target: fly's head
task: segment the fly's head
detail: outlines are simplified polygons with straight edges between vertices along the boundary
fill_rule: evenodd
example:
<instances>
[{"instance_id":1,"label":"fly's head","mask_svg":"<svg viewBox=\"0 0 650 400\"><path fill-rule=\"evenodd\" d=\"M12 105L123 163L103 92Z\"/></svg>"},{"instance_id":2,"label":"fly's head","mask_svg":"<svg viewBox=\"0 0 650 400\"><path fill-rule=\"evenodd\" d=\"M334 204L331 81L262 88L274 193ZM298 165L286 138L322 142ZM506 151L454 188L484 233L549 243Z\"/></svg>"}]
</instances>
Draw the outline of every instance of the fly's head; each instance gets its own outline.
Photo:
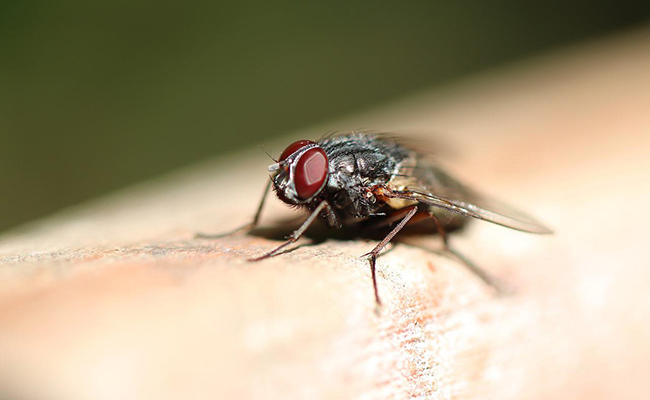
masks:
<instances>
[{"instance_id":1,"label":"fly's head","mask_svg":"<svg viewBox=\"0 0 650 400\"><path fill-rule=\"evenodd\" d=\"M290 204L297 205L307 204L315 198L323 191L329 176L329 161L325 152L317 143L307 140L300 140L289 145L282 153L277 163L273 164L268 168L272 174L272 179L275 191L280 199Z\"/></svg>"}]
</instances>

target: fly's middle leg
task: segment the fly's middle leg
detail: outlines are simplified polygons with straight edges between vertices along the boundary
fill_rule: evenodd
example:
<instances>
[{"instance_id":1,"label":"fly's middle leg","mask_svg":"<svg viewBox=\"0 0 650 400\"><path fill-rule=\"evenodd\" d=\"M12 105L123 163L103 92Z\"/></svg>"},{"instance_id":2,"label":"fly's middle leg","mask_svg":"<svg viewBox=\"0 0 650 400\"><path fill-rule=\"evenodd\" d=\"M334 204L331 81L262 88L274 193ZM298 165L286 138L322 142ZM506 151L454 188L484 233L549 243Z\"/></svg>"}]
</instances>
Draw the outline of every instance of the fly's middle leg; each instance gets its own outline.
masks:
<instances>
[{"instance_id":1,"label":"fly's middle leg","mask_svg":"<svg viewBox=\"0 0 650 400\"><path fill-rule=\"evenodd\" d=\"M399 211L407 212L403 218L380 243L378 243L372 251L362 256L368 256L371 269L375 298L377 307L381 306L381 301L378 292L376 276L376 259L379 254L388 243L392 240L395 235L397 235L418 211L418 205L414 205Z\"/></svg>"}]
</instances>

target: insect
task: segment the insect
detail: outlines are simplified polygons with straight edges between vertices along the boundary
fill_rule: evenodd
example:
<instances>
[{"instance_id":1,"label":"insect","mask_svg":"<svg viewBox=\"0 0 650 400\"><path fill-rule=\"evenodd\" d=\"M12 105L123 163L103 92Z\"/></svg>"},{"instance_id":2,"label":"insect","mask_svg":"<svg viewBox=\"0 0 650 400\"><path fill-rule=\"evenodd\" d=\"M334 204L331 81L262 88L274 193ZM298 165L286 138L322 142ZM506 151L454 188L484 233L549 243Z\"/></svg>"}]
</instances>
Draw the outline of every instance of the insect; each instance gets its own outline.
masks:
<instances>
[{"instance_id":1,"label":"insect","mask_svg":"<svg viewBox=\"0 0 650 400\"><path fill-rule=\"evenodd\" d=\"M552 231L526 214L487 198L458 182L420 152L409 148L384 135L354 132L323 138L318 141L300 140L290 144L268 169L271 175L253 221L237 231L250 230L258 224L265 199L271 187L282 202L310 211L309 217L282 244L254 260L261 260L271 257L298 240L319 217L333 228L361 224L372 228L393 227L386 236L367 255L370 265L376 304L381 305L376 276L376 260L381 251L406 225L429 219L433 221L446 249L449 250L447 232L463 226L471 218L487 221L520 231L539 234L548 234Z\"/></svg>"}]
</instances>

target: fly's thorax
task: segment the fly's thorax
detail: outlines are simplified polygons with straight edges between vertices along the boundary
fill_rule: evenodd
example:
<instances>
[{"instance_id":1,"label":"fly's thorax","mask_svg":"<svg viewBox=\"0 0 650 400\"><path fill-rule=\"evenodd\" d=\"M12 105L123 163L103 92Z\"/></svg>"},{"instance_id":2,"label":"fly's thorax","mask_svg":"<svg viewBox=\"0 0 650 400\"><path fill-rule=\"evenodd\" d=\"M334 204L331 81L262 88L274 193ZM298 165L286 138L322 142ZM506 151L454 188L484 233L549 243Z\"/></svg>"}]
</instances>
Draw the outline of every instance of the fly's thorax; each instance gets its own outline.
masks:
<instances>
[{"instance_id":1,"label":"fly's thorax","mask_svg":"<svg viewBox=\"0 0 650 400\"><path fill-rule=\"evenodd\" d=\"M379 136L366 134L352 134L348 135L329 138L318 143L326 152L331 164L331 170L352 176L356 176L358 181L366 181L371 183L386 182L395 171L396 166L411 154L411 151L391 141L383 139Z\"/></svg>"},{"instance_id":2,"label":"fly's thorax","mask_svg":"<svg viewBox=\"0 0 650 400\"><path fill-rule=\"evenodd\" d=\"M371 188L385 185L394 178L400 166L411 153L410 151L393 143L371 136L351 136L335 137L330 139L321 144L326 151L330 160L330 173L326 189L333 206L343 215L358 218L363 218L373 215L381 208L385 207L385 202L377 198Z\"/></svg>"}]
</instances>

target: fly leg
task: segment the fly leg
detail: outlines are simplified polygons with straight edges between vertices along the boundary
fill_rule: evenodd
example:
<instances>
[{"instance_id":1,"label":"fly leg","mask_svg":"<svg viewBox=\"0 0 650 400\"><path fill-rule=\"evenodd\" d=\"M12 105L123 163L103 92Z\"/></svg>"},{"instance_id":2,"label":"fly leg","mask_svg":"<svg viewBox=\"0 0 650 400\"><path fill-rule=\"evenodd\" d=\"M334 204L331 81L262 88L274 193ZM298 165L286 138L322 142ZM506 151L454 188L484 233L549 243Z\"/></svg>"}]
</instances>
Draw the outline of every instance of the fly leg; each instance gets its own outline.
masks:
<instances>
[{"instance_id":1,"label":"fly leg","mask_svg":"<svg viewBox=\"0 0 650 400\"><path fill-rule=\"evenodd\" d=\"M434 222L437 232L439 235L443 243L443 247L445 251L449 251L451 252L449 245L449 243L447 233L443 225L439 219L433 212L429 212L428 215Z\"/></svg>"},{"instance_id":2,"label":"fly leg","mask_svg":"<svg viewBox=\"0 0 650 400\"><path fill-rule=\"evenodd\" d=\"M443 250L451 254L462 263L485 283L495 289L500 293L504 293L506 291L500 283L495 278L491 276L449 245L447 233L443 225L437 216L433 213L429 211L429 217L434 221L437 231L443 243Z\"/></svg>"},{"instance_id":3,"label":"fly leg","mask_svg":"<svg viewBox=\"0 0 650 400\"><path fill-rule=\"evenodd\" d=\"M233 230L221 234L213 235L198 233L194 236L197 238L210 239L215 239L229 236L240 233L245 233L250 231L258 225L263 207L272 183L270 179L264 190L263 195L256 212L254 217L252 221Z\"/></svg>"},{"instance_id":4,"label":"fly leg","mask_svg":"<svg viewBox=\"0 0 650 400\"><path fill-rule=\"evenodd\" d=\"M294 231L287 239L287 241L262 256L250 259L249 261L259 261L273 256L289 245L296 242L319 216L319 214L325 210L327 211L327 217L329 222L336 222L336 216L327 201L322 201L302 224L299 228Z\"/></svg>"},{"instance_id":5,"label":"fly leg","mask_svg":"<svg viewBox=\"0 0 650 400\"><path fill-rule=\"evenodd\" d=\"M409 221L416 213L418 210L417 204L403 209L410 209L400 222L391 231L372 251L362 256L369 256L369 261L371 269L375 298L377 307L381 306L381 301L378 292L376 276L376 258L382 250L393 238Z\"/></svg>"}]
</instances>

